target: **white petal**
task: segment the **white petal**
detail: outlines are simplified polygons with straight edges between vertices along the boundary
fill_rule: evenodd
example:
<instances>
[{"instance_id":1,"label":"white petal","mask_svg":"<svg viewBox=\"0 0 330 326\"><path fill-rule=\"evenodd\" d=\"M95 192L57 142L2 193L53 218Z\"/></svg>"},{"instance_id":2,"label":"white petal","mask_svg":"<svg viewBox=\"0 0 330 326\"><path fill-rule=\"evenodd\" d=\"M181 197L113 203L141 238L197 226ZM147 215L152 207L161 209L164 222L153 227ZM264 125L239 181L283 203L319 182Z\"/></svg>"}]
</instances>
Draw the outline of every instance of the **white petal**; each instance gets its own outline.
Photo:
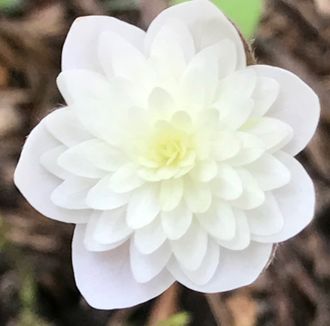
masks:
<instances>
[{"instance_id":1,"label":"white petal","mask_svg":"<svg viewBox=\"0 0 330 326\"><path fill-rule=\"evenodd\" d=\"M135 231L134 234L134 243L137 249L143 254L147 255L152 253L158 249L166 240L166 236L163 230L163 228L158 218L155 221L142 228Z\"/></svg>"},{"instance_id":2,"label":"white petal","mask_svg":"<svg viewBox=\"0 0 330 326\"><path fill-rule=\"evenodd\" d=\"M219 68L217 58L217 53L214 47L210 47L205 49L204 49L195 56L193 58L188 65L186 70L183 75L181 82L180 90L178 95L180 96L180 105L184 108L191 110L193 109L197 111L207 108L213 103L215 97L218 78L218 74Z\"/></svg>"},{"instance_id":3,"label":"white petal","mask_svg":"<svg viewBox=\"0 0 330 326\"><path fill-rule=\"evenodd\" d=\"M257 82L257 76L255 71L249 67L243 70L239 70L219 82L217 94L219 106L220 110L227 114L230 113L230 108L226 108L225 106L228 102L230 103L237 98L244 100L251 98Z\"/></svg>"},{"instance_id":4,"label":"white petal","mask_svg":"<svg viewBox=\"0 0 330 326\"><path fill-rule=\"evenodd\" d=\"M142 166L138 171L138 176L145 182L159 182L162 180L167 180L172 178L177 175L178 171L179 170L175 168L170 166L168 167L162 167L158 169L146 167ZM142 160L140 160L141 164L142 165L149 166L153 164L153 162ZM184 174L186 174L186 170L184 170Z\"/></svg>"},{"instance_id":5,"label":"white petal","mask_svg":"<svg viewBox=\"0 0 330 326\"><path fill-rule=\"evenodd\" d=\"M105 244L110 244L121 241L127 238L133 231L127 226L126 221L126 207L122 207L114 210L105 211L100 214L95 225L94 234L95 239L100 243Z\"/></svg>"},{"instance_id":6,"label":"white petal","mask_svg":"<svg viewBox=\"0 0 330 326\"><path fill-rule=\"evenodd\" d=\"M111 99L110 95L111 91L110 85L104 76L98 73L86 70L66 70L68 71L61 72L57 79L57 84L59 89L67 104L70 105L88 100L106 100L110 101Z\"/></svg>"},{"instance_id":7,"label":"white petal","mask_svg":"<svg viewBox=\"0 0 330 326\"><path fill-rule=\"evenodd\" d=\"M243 68L246 64L246 58L243 44L237 31L230 21L225 16L220 10L209 1L199 0L195 1L192 1L173 6L165 10L157 16L150 26L146 36L146 44L148 49L159 31L168 21L175 19L179 20L187 25L193 37L197 52L208 46L215 44L224 39L232 40L235 44L236 50L238 54L238 68Z\"/></svg>"},{"instance_id":8,"label":"white petal","mask_svg":"<svg viewBox=\"0 0 330 326\"><path fill-rule=\"evenodd\" d=\"M239 139L241 143L240 146L240 151L233 157L226 162L227 163L234 166L242 166L253 162L262 156L266 149L264 144L262 140L258 137L244 132L238 132L236 135Z\"/></svg>"},{"instance_id":9,"label":"white petal","mask_svg":"<svg viewBox=\"0 0 330 326\"><path fill-rule=\"evenodd\" d=\"M142 53L133 45L127 40L116 33L110 32L103 32L99 38L99 45L98 54L101 65L106 75L109 79L114 76L122 77L132 81L137 81L143 77L143 72L145 72L147 67L146 64L146 59Z\"/></svg>"},{"instance_id":10,"label":"white petal","mask_svg":"<svg viewBox=\"0 0 330 326\"><path fill-rule=\"evenodd\" d=\"M136 167L134 165L130 164L126 164L119 168L111 177L109 183L110 188L115 192L120 193L124 193L129 192L139 187L144 184L145 181L140 178L137 173Z\"/></svg>"},{"instance_id":11,"label":"white petal","mask_svg":"<svg viewBox=\"0 0 330 326\"><path fill-rule=\"evenodd\" d=\"M142 284L135 281L131 271L129 257L129 249L127 244L108 252L98 253L88 252L83 244L83 240L85 229L84 225L81 227L77 226L74 235L72 252L74 273L77 286L89 304L93 307L99 309L114 309L125 308L139 304L149 300L160 294L164 291L173 283L174 279L165 270L150 282Z\"/></svg>"},{"instance_id":12,"label":"white petal","mask_svg":"<svg viewBox=\"0 0 330 326\"><path fill-rule=\"evenodd\" d=\"M265 198L265 194L260 187L252 175L248 171L243 169L236 170L237 171L242 181L243 188L243 192L241 196L237 199L232 201L232 204L238 208L245 210L253 209L258 207L264 202Z\"/></svg>"},{"instance_id":13,"label":"white petal","mask_svg":"<svg viewBox=\"0 0 330 326\"><path fill-rule=\"evenodd\" d=\"M242 183L240 177L235 169L233 169L230 165L222 164L218 166L218 174L216 180L214 180L212 185L212 189L215 195L225 200L233 200L239 198L243 192L243 188Z\"/></svg>"},{"instance_id":14,"label":"white petal","mask_svg":"<svg viewBox=\"0 0 330 326\"><path fill-rule=\"evenodd\" d=\"M65 180L52 192L51 197L52 202L56 205L63 208L75 210L73 209L84 209L89 208L86 201L87 194L90 189L95 185L95 181L90 179L77 177L71 177Z\"/></svg>"},{"instance_id":15,"label":"white petal","mask_svg":"<svg viewBox=\"0 0 330 326\"><path fill-rule=\"evenodd\" d=\"M294 155L298 154L308 143L314 134L319 120L320 112L320 105L318 97L312 89L294 74L283 69L269 66L257 65L252 68L261 76L273 78L280 84L280 91L279 96L267 115L276 118L285 122L293 128L294 136L292 140L283 150L288 153Z\"/></svg>"},{"instance_id":16,"label":"white petal","mask_svg":"<svg viewBox=\"0 0 330 326\"><path fill-rule=\"evenodd\" d=\"M62 57L62 66L63 70L74 69L87 69L101 72L101 68L98 61L97 54L97 44L99 35L103 32L110 31L117 33L123 37L134 46L141 49L143 48L144 32L135 26L129 24L112 17L102 16L89 16L76 19L69 32L64 45Z\"/></svg>"},{"instance_id":17,"label":"white petal","mask_svg":"<svg viewBox=\"0 0 330 326\"><path fill-rule=\"evenodd\" d=\"M175 127L179 129L184 130L190 133L193 127L193 123L192 118L189 112L183 110L179 110L174 112L171 118L171 124ZM207 114L208 113L204 112L200 114L207 117Z\"/></svg>"},{"instance_id":18,"label":"white petal","mask_svg":"<svg viewBox=\"0 0 330 326\"><path fill-rule=\"evenodd\" d=\"M234 97L231 99L226 101L220 101L214 105L219 110L220 118L220 126L225 129L237 130L246 122L251 114L254 104L253 100L249 99L243 99L239 97Z\"/></svg>"},{"instance_id":19,"label":"white petal","mask_svg":"<svg viewBox=\"0 0 330 326\"><path fill-rule=\"evenodd\" d=\"M213 204L211 208L204 214L199 214L198 217L200 223L210 235L217 239L224 240L230 240L234 238L236 231L236 219L233 211L230 205L225 202L220 201Z\"/></svg>"},{"instance_id":20,"label":"white petal","mask_svg":"<svg viewBox=\"0 0 330 326\"><path fill-rule=\"evenodd\" d=\"M71 103L70 107L81 125L91 134L108 142L116 145L120 142L123 131L138 126L141 119L135 120L131 120L138 118L142 110L132 109L141 104L143 96L137 96L136 87L130 81L120 78L114 78L108 80L100 74L85 70L69 70L61 73L57 80L59 88L66 101ZM121 111L120 115L117 114Z\"/></svg>"},{"instance_id":21,"label":"white petal","mask_svg":"<svg viewBox=\"0 0 330 326\"><path fill-rule=\"evenodd\" d=\"M213 103L215 99L218 80L225 77L234 72L237 64L236 59L235 44L229 40L224 40L209 47L205 48L194 57L189 64L183 76L182 85L180 92L183 107L192 108L199 110L207 108ZM244 104L248 102L245 100Z\"/></svg>"},{"instance_id":22,"label":"white petal","mask_svg":"<svg viewBox=\"0 0 330 326\"><path fill-rule=\"evenodd\" d=\"M52 193L56 187L60 185L61 180L51 174L43 168L38 159L46 152L57 147L61 144L53 138L47 131L45 125L45 120L42 120L33 130L27 139L22 151L14 176L15 183L18 188L31 205L42 214L50 218L61 221L71 223L85 223L92 211L88 210L71 210L63 209L53 204L50 198Z\"/></svg>"},{"instance_id":23,"label":"white petal","mask_svg":"<svg viewBox=\"0 0 330 326\"><path fill-rule=\"evenodd\" d=\"M68 147L70 147L92 138L92 137L82 125L73 112L70 108L65 108L61 109L58 109L54 111L45 118L45 122L47 130L59 141Z\"/></svg>"},{"instance_id":24,"label":"white petal","mask_svg":"<svg viewBox=\"0 0 330 326\"><path fill-rule=\"evenodd\" d=\"M192 177L197 181L204 182L208 182L210 181L217 176L218 171L218 167L216 162L211 160L204 160L206 161L201 161L197 163L191 172Z\"/></svg>"},{"instance_id":25,"label":"white petal","mask_svg":"<svg viewBox=\"0 0 330 326\"><path fill-rule=\"evenodd\" d=\"M269 110L276 100L278 96L280 88L279 83L275 79L264 77L258 77L257 80L256 87L252 96L255 104L252 114L256 116L261 116L265 114Z\"/></svg>"},{"instance_id":26,"label":"white petal","mask_svg":"<svg viewBox=\"0 0 330 326\"><path fill-rule=\"evenodd\" d=\"M214 154L217 161L223 161L231 158L238 154L241 147L241 142L239 138L233 133L235 132L221 132L217 133L217 138L214 143Z\"/></svg>"},{"instance_id":27,"label":"white petal","mask_svg":"<svg viewBox=\"0 0 330 326\"><path fill-rule=\"evenodd\" d=\"M153 57L164 56L164 50L168 50L171 49L171 55L172 53L172 46L174 46L174 50L177 50L176 47L180 47L184 54L184 58L188 61L191 59L195 52L194 43L190 32L186 24L180 20L173 17L166 22L160 29L155 36L150 47L150 56ZM165 45L168 48L164 48Z\"/></svg>"},{"instance_id":28,"label":"white petal","mask_svg":"<svg viewBox=\"0 0 330 326\"><path fill-rule=\"evenodd\" d=\"M253 235L262 236L266 236L273 235L280 232L283 228L284 224L284 219L277 202L273 195L267 192L265 202L261 206L256 209L247 211L244 213L246 214L251 232Z\"/></svg>"},{"instance_id":29,"label":"white petal","mask_svg":"<svg viewBox=\"0 0 330 326\"><path fill-rule=\"evenodd\" d=\"M235 44L232 40L228 39L225 39L214 45L217 56L219 68L218 73L218 78L221 79L226 77L235 71L238 65L237 50L236 52Z\"/></svg>"},{"instance_id":30,"label":"white petal","mask_svg":"<svg viewBox=\"0 0 330 326\"><path fill-rule=\"evenodd\" d=\"M129 201L127 211L127 223L131 228L136 229L142 228L152 222L156 217L160 211L159 198L158 200L159 193L158 186L151 184L147 184L133 192Z\"/></svg>"},{"instance_id":31,"label":"white petal","mask_svg":"<svg viewBox=\"0 0 330 326\"><path fill-rule=\"evenodd\" d=\"M78 123L82 125L87 131L91 135L90 139L101 139L112 144L118 145L118 136L113 129L113 114L109 99L102 100L101 98L98 100L94 99L90 99L81 97L76 104L70 105L70 108L78 120ZM112 140L117 138L117 142L113 144ZM74 145L80 144L80 142Z\"/></svg>"},{"instance_id":32,"label":"white petal","mask_svg":"<svg viewBox=\"0 0 330 326\"><path fill-rule=\"evenodd\" d=\"M171 246L174 254L176 258L180 265L189 270L196 270L200 267L203 260L206 254L207 248L208 238L207 234L201 226L196 222L192 223L187 233L182 237L178 240L171 241Z\"/></svg>"},{"instance_id":33,"label":"white petal","mask_svg":"<svg viewBox=\"0 0 330 326\"><path fill-rule=\"evenodd\" d=\"M218 129L219 124L218 119L219 121L219 111L214 108L207 108L199 112L196 119L198 122L198 127L202 129L207 128L207 129L211 128L212 131ZM218 135L215 135L215 140L217 140ZM188 117L189 117L189 113L186 113ZM190 129L187 130L191 130L191 127Z\"/></svg>"},{"instance_id":34,"label":"white petal","mask_svg":"<svg viewBox=\"0 0 330 326\"><path fill-rule=\"evenodd\" d=\"M287 124L277 119L266 117L257 118L247 122L246 126L243 126L241 130L252 134L260 138L268 151L274 152L278 150L284 146L289 143L293 136L293 131L291 127Z\"/></svg>"},{"instance_id":35,"label":"white petal","mask_svg":"<svg viewBox=\"0 0 330 326\"><path fill-rule=\"evenodd\" d=\"M264 154L261 158L246 167L248 170L256 180L263 191L267 191L276 189L284 186L290 182L290 173L284 164L283 164L273 156L268 154Z\"/></svg>"},{"instance_id":36,"label":"white petal","mask_svg":"<svg viewBox=\"0 0 330 326\"><path fill-rule=\"evenodd\" d=\"M172 254L171 249L168 243L166 242L158 249L154 252L148 255L141 254L134 246L133 242L131 242L130 251L130 260L132 272L134 277L137 282L142 283L146 283L150 281L162 272L167 264Z\"/></svg>"},{"instance_id":37,"label":"white petal","mask_svg":"<svg viewBox=\"0 0 330 326\"><path fill-rule=\"evenodd\" d=\"M269 261L272 251L272 244L262 244L251 242L250 246L244 250L238 251L234 251L223 248L221 251L220 259L217 270L216 270L212 279L207 284L200 286L192 282L184 273L177 269L175 274L173 274L177 281L189 288L200 292L209 293L214 293L227 291L248 285L255 281Z\"/></svg>"},{"instance_id":38,"label":"white petal","mask_svg":"<svg viewBox=\"0 0 330 326\"><path fill-rule=\"evenodd\" d=\"M195 182L190 180L186 180L184 190L184 198L188 208L194 213L202 213L206 211L210 207L212 200L212 195L209 184Z\"/></svg>"},{"instance_id":39,"label":"white petal","mask_svg":"<svg viewBox=\"0 0 330 326\"><path fill-rule=\"evenodd\" d=\"M160 200L159 198L161 209L164 211L171 211L176 208L179 204L183 196L183 180L180 178L176 179L174 179L166 180L161 183L160 194Z\"/></svg>"},{"instance_id":40,"label":"white petal","mask_svg":"<svg viewBox=\"0 0 330 326\"><path fill-rule=\"evenodd\" d=\"M95 232L99 218L100 212L95 211L89 220L85 230L84 243L85 248L89 251L96 252L103 252L107 251L112 250L119 247L124 244L127 240L127 238L121 239L123 240L113 241L106 244L99 242Z\"/></svg>"},{"instance_id":41,"label":"white petal","mask_svg":"<svg viewBox=\"0 0 330 326\"><path fill-rule=\"evenodd\" d=\"M242 211L236 210L235 209L236 231L235 235L232 239L228 240L219 240L218 243L223 247L233 250L243 250L247 248L249 246L251 237L250 236L250 231L248 221L246 216Z\"/></svg>"},{"instance_id":42,"label":"white petal","mask_svg":"<svg viewBox=\"0 0 330 326\"><path fill-rule=\"evenodd\" d=\"M48 151L41 155L40 160L40 164L49 172L59 178L63 180L69 177L69 173L59 166L57 162L58 157L67 149L67 147L63 145L54 148Z\"/></svg>"},{"instance_id":43,"label":"white petal","mask_svg":"<svg viewBox=\"0 0 330 326\"><path fill-rule=\"evenodd\" d=\"M255 236L255 240L265 242L280 242L288 239L294 236L304 229L311 221L314 215L315 203L315 190L312 181L303 167L297 160L282 152L277 154L277 158L290 170L291 176L291 182L287 185L277 190L273 191L273 193L284 219L284 225L282 230L278 233L267 237Z\"/></svg>"},{"instance_id":44,"label":"white petal","mask_svg":"<svg viewBox=\"0 0 330 326\"><path fill-rule=\"evenodd\" d=\"M117 149L116 149L102 141L97 139L93 139L82 143L75 146L71 147L60 156L58 160L59 165L73 174L84 177L95 178L100 178L105 175L106 171L114 171L120 167L123 164L124 160L123 154Z\"/></svg>"},{"instance_id":45,"label":"white petal","mask_svg":"<svg viewBox=\"0 0 330 326\"><path fill-rule=\"evenodd\" d=\"M175 19L172 19L165 24L159 31L152 42L150 49L150 54L151 62L155 64L156 69L162 78L169 78L175 82L175 79L179 78L183 72L186 66L186 62L189 62L195 52L193 39L186 25L180 21ZM170 50L171 55L168 54Z\"/></svg>"},{"instance_id":46,"label":"white petal","mask_svg":"<svg viewBox=\"0 0 330 326\"><path fill-rule=\"evenodd\" d=\"M161 217L161 221L164 232L169 239L174 240L181 238L188 230L192 222L192 213L185 204L181 203L177 208L172 211L166 212L162 212Z\"/></svg>"},{"instance_id":47,"label":"white petal","mask_svg":"<svg viewBox=\"0 0 330 326\"><path fill-rule=\"evenodd\" d=\"M182 270L186 276L190 279L190 281L197 285L203 285L209 282L214 275L219 263L219 253L220 255L219 245L215 243L216 242L209 238L208 244L208 248L205 256L201 265L198 269L193 271L187 270L181 267L175 259L171 260L168 266L169 271L175 276L178 269L181 273Z\"/></svg>"},{"instance_id":48,"label":"white petal","mask_svg":"<svg viewBox=\"0 0 330 326\"><path fill-rule=\"evenodd\" d=\"M92 143L93 145L98 140L91 140L86 143L82 143L78 145L72 147L63 152L58 158L57 161L58 165L63 169L72 174L79 177L94 178L98 179L103 177L107 172L97 167L93 161L93 157L99 154L94 146L92 147L88 144Z\"/></svg>"},{"instance_id":49,"label":"white petal","mask_svg":"<svg viewBox=\"0 0 330 326\"><path fill-rule=\"evenodd\" d=\"M130 194L124 193L126 194L119 194L112 191L109 186L109 177L105 177L99 181L93 188L91 188L87 195L86 201L89 207L100 210L109 210L124 206L129 202Z\"/></svg>"},{"instance_id":50,"label":"white petal","mask_svg":"<svg viewBox=\"0 0 330 326\"><path fill-rule=\"evenodd\" d=\"M244 70L235 72L235 73L224 79L219 83L217 93L217 100L214 104L214 106L219 112L219 117L221 125L224 128L237 129L245 123L251 114L255 102L251 98L256 82L256 73L251 69L244 69Z\"/></svg>"},{"instance_id":51,"label":"white petal","mask_svg":"<svg viewBox=\"0 0 330 326\"><path fill-rule=\"evenodd\" d=\"M164 89L157 87L158 88L154 88L149 97L149 107L150 113L154 119L168 119L171 113L175 106L174 101L169 93L164 90Z\"/></svg>"}]
</instances>

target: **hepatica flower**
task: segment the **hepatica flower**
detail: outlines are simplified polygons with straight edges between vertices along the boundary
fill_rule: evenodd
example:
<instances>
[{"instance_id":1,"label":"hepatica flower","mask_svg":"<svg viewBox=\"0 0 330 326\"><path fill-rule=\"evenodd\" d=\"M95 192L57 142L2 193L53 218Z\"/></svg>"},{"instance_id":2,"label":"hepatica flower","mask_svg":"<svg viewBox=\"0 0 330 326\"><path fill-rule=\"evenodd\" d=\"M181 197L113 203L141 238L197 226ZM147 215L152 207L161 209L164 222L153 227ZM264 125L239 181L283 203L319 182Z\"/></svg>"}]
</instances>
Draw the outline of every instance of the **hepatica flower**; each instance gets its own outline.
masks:
<instances>
[{"instance_id":1,"label":"hepatica flower","mask_svg":"<svg viewBox=\"0 0 330 326\"><path fill-rule=\"evenodd\" d=\"M319 100L312 90L295 75L282 69L263 65L247 66L244 46L234 25L208 0L194 0L165 10L153 21L147 32L111 17L93 16L80 18L75 21L66 40L63 51L63 70L58 78L58 86L67 104L65 108L57 109L42 120L29 135L16 170L15 181L24 196L43 215L56 220L76 224L73 240L73 266L77 285L89 304L97 308L107 309L128 307L148 300L160 294L176 281L196 291L207 292L226 291L249 284L261 273L271 256L273 245L297 234L312 220L315 196L311 179L294 156L304 148L314 133L319 117Z\"/></svg>"}]
</instances>

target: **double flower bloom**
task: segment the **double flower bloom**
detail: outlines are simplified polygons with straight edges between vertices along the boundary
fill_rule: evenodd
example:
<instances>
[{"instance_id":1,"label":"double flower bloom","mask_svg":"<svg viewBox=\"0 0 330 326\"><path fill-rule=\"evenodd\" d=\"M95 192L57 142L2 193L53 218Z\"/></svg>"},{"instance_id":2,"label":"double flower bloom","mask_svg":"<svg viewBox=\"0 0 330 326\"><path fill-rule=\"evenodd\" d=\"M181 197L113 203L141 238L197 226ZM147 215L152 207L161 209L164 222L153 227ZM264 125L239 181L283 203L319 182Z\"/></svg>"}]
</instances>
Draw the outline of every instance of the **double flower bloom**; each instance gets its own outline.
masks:
<instances>
[{"instance_id":1,"label":"double flower bloom","mask_svg":"<svg viewBox=\"0 0 330 326\"><path fill-rule=\"evenodd\" d=\"M133 26L110 17L94 16L77 19L70 31L63 49L63 70L58 79L58 86L68 106L56 110L41 121L27 139L15 175L15 182L22 193L35 208L47 217L76 225L73 241L73 264L77 286L91 306L104 309L121 308L147 301L165 291L175 280L192 289L203 292L220 292L246 285L254 281L270 259L273 244L288 239L302 230L313 218L315 197L313 185L305 170L293 157L303 149L314 134L319 117L319 101L313 91L295 75L282 69L261 65L247 66L243 43L235 28L216 7L206 0L194 0L165 10L152 23L147 33Z\"/></svg>"}]
</instances>

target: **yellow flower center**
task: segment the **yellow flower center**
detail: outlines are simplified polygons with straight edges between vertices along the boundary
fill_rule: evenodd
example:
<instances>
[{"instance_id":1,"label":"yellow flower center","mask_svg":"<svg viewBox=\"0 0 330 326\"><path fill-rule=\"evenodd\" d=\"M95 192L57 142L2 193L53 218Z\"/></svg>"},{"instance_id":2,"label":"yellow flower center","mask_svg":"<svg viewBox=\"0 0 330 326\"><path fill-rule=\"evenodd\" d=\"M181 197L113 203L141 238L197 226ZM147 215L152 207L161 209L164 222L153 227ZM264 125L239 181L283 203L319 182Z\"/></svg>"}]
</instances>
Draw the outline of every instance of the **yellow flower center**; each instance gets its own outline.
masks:
<instances>
[{"instance_id":1,"label":"yellow flower center","mask_svg":"<svg viewBox=\"0 0 330 326\"><path fill-rule=\"evenodd\" d=\"M191 145L187 134L180 130L172 128L168 128L170 129L161 130L154 135L151 140L149 146L148 155L147 153L148 158L156 163L159 167L166 166L178 166L185 157Z\"/></svg>"},{"instance_id":2,"label":"yellow flower center","mask_svg":"<svg viewBox=\"0 0 330 326\"><path fill-rule=\"evenodd\" d=\"M191 134L182 128L177 127L165 121L161 121L155 125L152 131L148 133L146 138L139 143L139 161L143 166L156 169L163 168L180 168L181 165L186 165L188 159L191 160L191 156L194 151L194 142Z\"/></svg>"}]
</instances>

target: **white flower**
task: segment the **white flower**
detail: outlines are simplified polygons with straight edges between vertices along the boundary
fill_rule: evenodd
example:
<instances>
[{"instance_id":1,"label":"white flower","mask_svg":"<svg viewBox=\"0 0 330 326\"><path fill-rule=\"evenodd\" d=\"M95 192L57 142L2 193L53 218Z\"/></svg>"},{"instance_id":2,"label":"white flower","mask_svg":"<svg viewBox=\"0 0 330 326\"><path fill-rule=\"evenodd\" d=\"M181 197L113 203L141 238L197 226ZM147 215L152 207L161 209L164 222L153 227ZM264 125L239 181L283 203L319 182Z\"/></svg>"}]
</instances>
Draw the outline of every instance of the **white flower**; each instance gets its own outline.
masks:
<instances>
[{"instance_id":1,"label":"white flower","mask_svg":"<svg viewBox=\"0 0 330 326\"><path fill-rule=\"evenodd\" d=\"M39 212L52 219L76 224L73 242L73 265L77 284L84 297L94 307L106 309L132 306L157 296L169 287L175 280L192 289L203 292L227 291L253 282L270 259L273 243L284 241L300 232L313 218L315 198L313 184L304 169L293 157L304 148L314 134L319 117L319 100L312 90L296 76L285 70L263 65L247 66L243 44L235 28L215 6L206 0L194 0L166 9L155 19L146 33L136 27L110 17L95 16L78 18L71 28L63 49L63 71L58 78L58 86L67 103L67 107L56 110L41 121L27 139L15 175L15 182L25 197Z\"/></svg>"}]
</instances>

